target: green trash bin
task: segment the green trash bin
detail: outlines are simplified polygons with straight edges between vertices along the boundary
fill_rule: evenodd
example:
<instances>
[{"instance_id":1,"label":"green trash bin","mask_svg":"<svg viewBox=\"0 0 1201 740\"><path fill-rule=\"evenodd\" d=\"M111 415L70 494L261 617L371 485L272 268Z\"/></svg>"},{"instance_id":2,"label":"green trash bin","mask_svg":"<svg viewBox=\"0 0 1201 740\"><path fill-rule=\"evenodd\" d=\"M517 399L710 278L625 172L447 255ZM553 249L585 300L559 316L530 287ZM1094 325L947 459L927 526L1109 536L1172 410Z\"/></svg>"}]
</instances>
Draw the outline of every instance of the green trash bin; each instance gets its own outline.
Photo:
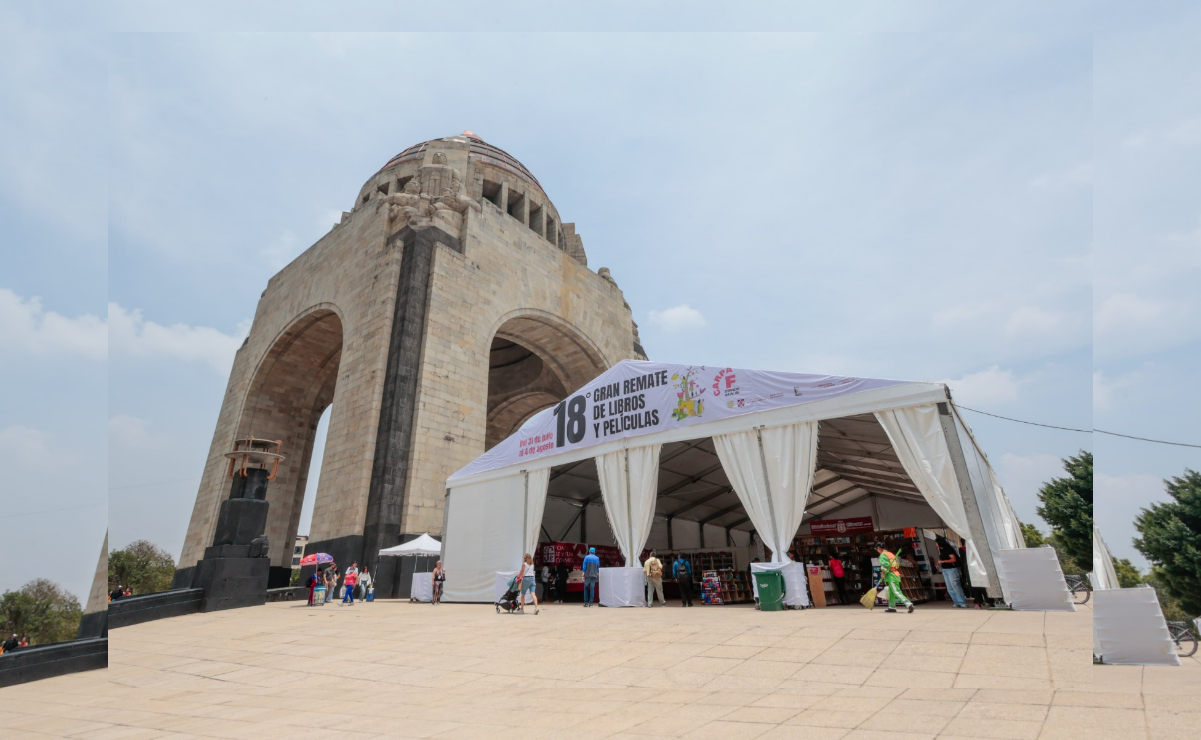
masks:
<instances>
[{"instance_id":1,"label":"green trash bin","mask_svg":"<svg viewBox=\"0 0 1201 740\"><path fill-rule=\"evenodd\" d=\"M757 608L763 611L780 611L784 609L785 584L783 575L779 570L754 572L758 595L759 603Z\"/></svg>"}]
</instances>

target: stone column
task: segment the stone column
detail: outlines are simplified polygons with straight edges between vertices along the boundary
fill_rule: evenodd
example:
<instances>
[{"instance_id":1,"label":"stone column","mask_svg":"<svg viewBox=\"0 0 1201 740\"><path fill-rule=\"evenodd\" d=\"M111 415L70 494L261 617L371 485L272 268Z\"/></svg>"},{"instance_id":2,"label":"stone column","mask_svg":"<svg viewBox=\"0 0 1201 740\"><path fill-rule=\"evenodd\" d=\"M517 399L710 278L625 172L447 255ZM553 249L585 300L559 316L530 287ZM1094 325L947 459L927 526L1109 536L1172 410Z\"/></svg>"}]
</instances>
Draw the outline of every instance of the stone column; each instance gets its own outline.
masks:
<instances>
[{"instance_id":1,"label":"stone column","mask_svg":"<svg viewBox=\"0 0 1201 740\"><path fill-rule=\"evenodd\" d=\"M501 183L498 199L499 206L503 213L508 213L508 209L509 187L507 181Z\"/></svg>"},{"instance_id":2,"label":"stone column","mask_svg":"<svg viewBox=\"0 0 1201 740\"><path fill-rule=\"evenodd\" d=\"M530 226L529 221L529 198L527 193L522 195L520 211L516 216L523 225Z\"/></svg>"},{"instance_id":3,"label":"stone column","mask_svg":"<svg viewBox=\"0 0 1201 740\"><path fill-rule=\"evenodd\" d=\"M543 207L539 209L539 213L537 223L531 223L530 228L545 238L547 235L546 231L547 217L545 204ZM527 211L528 209L528 197L527 199Z\"/></svg>"}]
</instances>

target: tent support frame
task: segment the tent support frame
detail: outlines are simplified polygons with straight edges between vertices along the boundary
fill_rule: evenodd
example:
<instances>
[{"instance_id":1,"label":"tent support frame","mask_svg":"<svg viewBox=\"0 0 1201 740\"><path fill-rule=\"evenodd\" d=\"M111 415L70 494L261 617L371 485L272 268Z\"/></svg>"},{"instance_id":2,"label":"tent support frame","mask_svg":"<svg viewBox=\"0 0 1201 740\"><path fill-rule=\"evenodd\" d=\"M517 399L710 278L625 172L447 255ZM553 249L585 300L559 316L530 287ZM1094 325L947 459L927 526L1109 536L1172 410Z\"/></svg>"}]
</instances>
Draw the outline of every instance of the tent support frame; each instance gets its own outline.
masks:
<instances>
[{"instance_id":1,"label":"tent support frame","mask_svg":"<svg viewBox=\"0 0 1201 740\"><path fill-rule=\"evenodd\" d=\"M958 485L960 489L971 538L976 545L976 550L983 561L987 577L986 593L993 599L1003 598L990 543L984 524L977 496L978 492L974 489L955 423L947 402L937 403L940 422L948 448Z\"/></svg>"}]
</instances>

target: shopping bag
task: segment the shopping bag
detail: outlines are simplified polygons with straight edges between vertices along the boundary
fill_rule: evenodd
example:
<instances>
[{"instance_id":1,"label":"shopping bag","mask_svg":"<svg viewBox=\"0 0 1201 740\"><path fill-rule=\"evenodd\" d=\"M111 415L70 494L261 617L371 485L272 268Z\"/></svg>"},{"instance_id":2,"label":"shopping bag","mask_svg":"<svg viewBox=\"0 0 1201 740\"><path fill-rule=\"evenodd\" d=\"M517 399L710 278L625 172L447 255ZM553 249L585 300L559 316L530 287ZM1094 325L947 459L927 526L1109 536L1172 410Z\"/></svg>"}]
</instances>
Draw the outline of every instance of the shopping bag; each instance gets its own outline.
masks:
<instances>
[{"instance_id":1,"label":"shopping bag","mask_svg":"<svg viewBox=\"0 0 1201 740\"><path fill-rule=\"evenodd\" d=\"M369 602L374 602L374 588L369 588L366 595L365 600Z\"/></svg>"},{"instance_id":2,"label":"shopping bag","mask_svg":"<svg viewBox=\"0 0 1201 740\"><path fill-rule=\"evenodd\" d=\"M875 587L868 589L859 601L859 603L870 610L874 608L877 593Z\"/></svg>"}]
</instances>

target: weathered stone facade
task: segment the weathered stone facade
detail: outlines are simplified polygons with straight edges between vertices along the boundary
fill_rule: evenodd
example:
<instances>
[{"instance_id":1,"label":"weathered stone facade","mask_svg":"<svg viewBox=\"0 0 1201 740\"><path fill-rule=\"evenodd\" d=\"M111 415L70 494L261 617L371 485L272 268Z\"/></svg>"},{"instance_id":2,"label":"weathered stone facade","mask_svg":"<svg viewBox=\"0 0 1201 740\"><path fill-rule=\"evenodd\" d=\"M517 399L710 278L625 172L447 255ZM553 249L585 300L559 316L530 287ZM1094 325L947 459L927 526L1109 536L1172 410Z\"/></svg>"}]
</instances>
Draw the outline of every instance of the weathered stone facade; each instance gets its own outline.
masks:
<instances>
[{"instance_id":1,"label":"weathered stone facade","mask_svg":"<svg viewBox=\"0 0 1201 740\"><path fill-rule=\"evenodd\" d=\"M628 305L607 270L592 272L574 224L565 224L535 178L515 159L469 134L426 142L403 151L366 183L339 225L271 279L260 300L249 337L236 356L179 564L194 566L212 540L219 507L230 491L224 454L240 436L280 439L287 459L268 488L271 563L281 576L290 566L317 423L328 405L332 410L307 551L332 553L340 562L374 562L377 551L421 532L442 533L445 478L525 422L621 359L644 357ZM192 575L186 567L176 579L183 586Z\"/></svg>"}]
</instances>

